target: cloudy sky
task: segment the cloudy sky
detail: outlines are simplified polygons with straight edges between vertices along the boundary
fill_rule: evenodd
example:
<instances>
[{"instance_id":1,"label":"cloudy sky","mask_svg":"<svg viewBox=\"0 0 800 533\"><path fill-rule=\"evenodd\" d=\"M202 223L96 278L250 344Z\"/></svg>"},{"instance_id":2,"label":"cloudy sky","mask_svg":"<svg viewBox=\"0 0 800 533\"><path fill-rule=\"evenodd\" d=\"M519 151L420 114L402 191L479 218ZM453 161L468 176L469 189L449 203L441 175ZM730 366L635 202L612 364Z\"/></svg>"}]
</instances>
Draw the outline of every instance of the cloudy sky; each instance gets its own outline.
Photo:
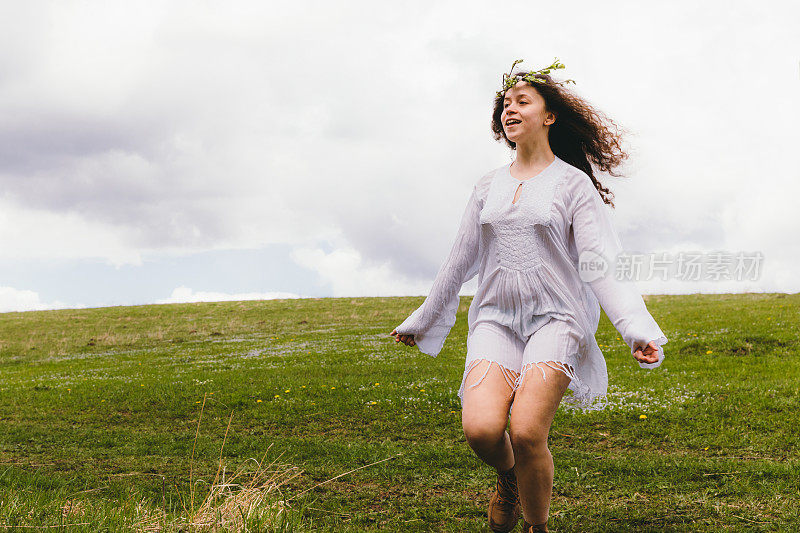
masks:
<instances>
[{"instance_id":1,"label":"cloudy sky","mask_svg":"<svg viewBox=\"0 0 800 533\"><path fill-rule=\"evenodd\" d=\"M626 129L626 178L598 177L616 193L615 220L625 249L639 253L762 253L757 279L729 280L639 280L642 293L799 291L800 175L796 162L800 113L800 6L795 2L570 2L459 2L116 2L110 1L0 2L0 311L245 298L424 295L450 247L473 184L488 171L510 162L514 153L492 139L489 128L492 99L512 61L523 57L521 68L542 68L557 57L567 66L556 77L575 79L574 89ZM475 279L461 293L474 291Z\"/></svg>"}]
</instances>

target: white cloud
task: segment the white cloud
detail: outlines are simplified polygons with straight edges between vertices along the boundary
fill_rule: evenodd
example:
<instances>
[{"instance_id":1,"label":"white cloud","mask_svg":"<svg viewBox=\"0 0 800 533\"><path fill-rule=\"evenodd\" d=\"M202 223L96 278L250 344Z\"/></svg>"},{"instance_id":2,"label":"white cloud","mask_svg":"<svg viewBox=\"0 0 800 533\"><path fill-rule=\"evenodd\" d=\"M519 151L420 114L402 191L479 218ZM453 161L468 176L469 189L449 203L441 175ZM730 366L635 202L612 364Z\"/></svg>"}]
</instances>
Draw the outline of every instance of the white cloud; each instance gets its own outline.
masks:
<instances>
[{"instance_id":1,"label":"white cloud","mask_svg":"<svg viewBox=\"0 0 800 533\"><path fill-rule=\"evenodd\" d=\"M29 311L47 310L82 307L81 305L68 305L60 301L48 302L42 302L38 293L28 290L22 290L10 287L0 286L0 313L10 312Z\"/></svg>"},{"instance_id":2,"label":"white cloud","mask_svg":"<svg viewBox=\"0 0 800 533\"><path fill-rule=\"evenodd\" d=\"M299 294L284 292L250 293L236 293L232 294L217 292L194 291L190 288L181 286L174 289L168 298L161 299L156 301L157 304L179 303L202 302L234 301L284 299L291 298L301 298Z\"/></svg>"},{"instance_id":3,"label":"white cloud","mask_svg":"<svg viewBox=\"0 0 800 533\"><path fill-rule=\"evenodd\" d=\"M300 247L292 251L291 257L298 265L316 272L321 280L332 287L333 297L381 296L402 296L427 294L431 287L431 282L410 279L399 273L387 262L380 264L366 261L358 250L349 246L343 246L329 252L313 247Z\"/></svg>"},{"instance_id":4,"label":"white cloud","mask_svg":"<svg viewBox=\"0 0 800 533\"><path fill-rule=\"evenodd\" d=\"M74 212L61 212L30 208L18 205L0 198L0 250L4 259L11 260L38 259L43 260L66 259L101 258L116 266L128 264L140 265L142 260L139 251L126 245L126 237L131 229L95 223Z\"/></svg>"}]
</instances>

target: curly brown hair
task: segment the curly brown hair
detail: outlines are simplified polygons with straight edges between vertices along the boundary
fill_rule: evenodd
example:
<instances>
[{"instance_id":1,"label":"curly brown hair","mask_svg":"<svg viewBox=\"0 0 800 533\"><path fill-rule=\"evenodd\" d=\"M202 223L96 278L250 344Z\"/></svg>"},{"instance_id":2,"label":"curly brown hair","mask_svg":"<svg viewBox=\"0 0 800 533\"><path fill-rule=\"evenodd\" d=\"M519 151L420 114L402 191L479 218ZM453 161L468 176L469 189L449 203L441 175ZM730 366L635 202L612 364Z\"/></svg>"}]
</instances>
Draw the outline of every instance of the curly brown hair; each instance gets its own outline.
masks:
<instances>
[{"instance_id":1,"label":"curly brown hair","mask_svg":"<svg viewBox=\"0 0 800 533\"><path fill-rule=\"evenodd\" d=\"M591 179L604 202L614 207L612 192L595 178L591 162L601 171L607 172L611 176L622 177L613 170L629 157L621 146L621 128L612 120L578 96L556 82L547 74L536 74L535 77L544 80L540 83L533 84L525 82L533 88L544 98L546 110L556 114L556 121L550 126L548 138L552 152L566 162L585 172ZM505 91L495 97L491 126L494 137L498 141L503 139L512 150L517 146L506 137L501 120ZM514 76L521 78L530 71L517 71Z\"/></svg>"}]
</instances>

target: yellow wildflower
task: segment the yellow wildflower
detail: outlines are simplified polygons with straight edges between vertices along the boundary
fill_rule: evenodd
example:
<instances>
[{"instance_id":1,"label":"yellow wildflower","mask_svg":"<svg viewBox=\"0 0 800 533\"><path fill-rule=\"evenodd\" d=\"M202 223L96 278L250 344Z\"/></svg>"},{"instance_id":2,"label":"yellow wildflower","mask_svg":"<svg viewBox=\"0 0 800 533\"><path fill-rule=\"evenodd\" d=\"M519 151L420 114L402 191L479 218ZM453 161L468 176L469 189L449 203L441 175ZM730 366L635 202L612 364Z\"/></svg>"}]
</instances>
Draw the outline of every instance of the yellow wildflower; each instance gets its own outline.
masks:
<instances>
[{"instance_id":1,"label":"yellow wildflower","mask_svg":"<svg viewBox=\"0 0 800 533\"><path fill-rule=\"evenodd\" d=\"M641 414L639 417L639 419L646 419L647 417L645 414Z\"/></svg>"}]
</instances>

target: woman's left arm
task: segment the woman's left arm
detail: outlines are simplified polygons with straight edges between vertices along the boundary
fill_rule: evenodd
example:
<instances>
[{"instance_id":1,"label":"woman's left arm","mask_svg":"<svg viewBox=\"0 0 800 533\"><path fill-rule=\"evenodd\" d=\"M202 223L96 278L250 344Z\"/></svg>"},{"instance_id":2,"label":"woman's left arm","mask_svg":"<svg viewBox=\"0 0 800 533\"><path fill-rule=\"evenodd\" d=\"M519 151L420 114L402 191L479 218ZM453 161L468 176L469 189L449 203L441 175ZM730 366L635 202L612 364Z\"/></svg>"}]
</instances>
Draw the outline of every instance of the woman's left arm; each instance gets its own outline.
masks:
<instances>
[{"instance_id":1,"label":"woman's left arm","mask_svg":"<svg viewBox=\"0 0 800 533\"><path fill-rule=\"evenodd\" d=\"M664 357L662 345L669 342L647 309L641 294L633 281L619 280L616 275L617 257L622 251L622 246L605 203L589 177L584 173L570 180L569 190L573 233L579 258L577 267L582 279L588 283L603 309L628 346L642 368L654 368L660 365Z\"/></svg>"}]
</instances>

